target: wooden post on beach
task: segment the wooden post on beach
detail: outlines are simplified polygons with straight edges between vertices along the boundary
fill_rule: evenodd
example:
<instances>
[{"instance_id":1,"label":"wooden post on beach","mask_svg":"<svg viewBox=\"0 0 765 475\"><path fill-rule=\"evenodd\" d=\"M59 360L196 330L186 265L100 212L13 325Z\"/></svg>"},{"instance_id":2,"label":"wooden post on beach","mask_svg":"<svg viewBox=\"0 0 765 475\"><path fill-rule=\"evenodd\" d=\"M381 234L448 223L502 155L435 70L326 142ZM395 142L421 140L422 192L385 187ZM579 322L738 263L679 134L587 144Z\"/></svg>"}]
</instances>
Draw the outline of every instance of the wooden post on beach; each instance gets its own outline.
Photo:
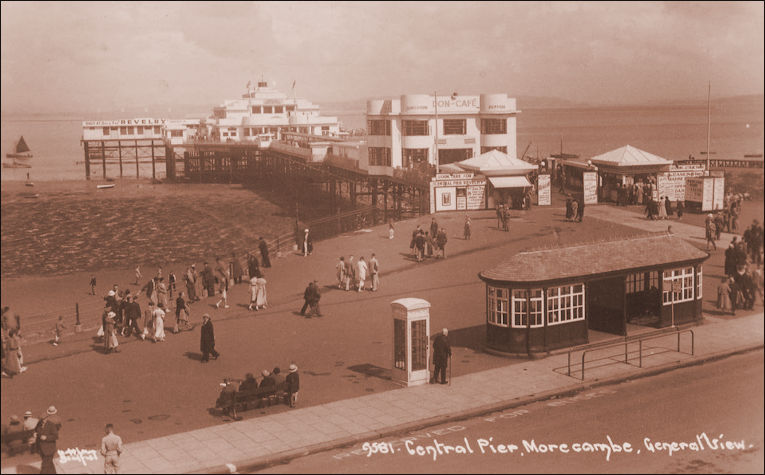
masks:
<instances>
[{"instance_id":1,"label":"wooden post on beach","mask_svg":"<svg viewBox=\"0 0 765 475\"><path fill-rule=\"evenodd\" d=\"M84 146L85 164L86 180L90 180L90 162L89 143L88 141L84 141Z\"/></svg>"},{"instance_id":2,"label":"wooden post on beach","mask_svg":"<svg viewBox=\"0 0 765 475\"><path fill-rule=\"evenodd\" d=\"M153 146L151 147L152 159L152 181L156 180L156 170L155 155L155 151ZM137 145L137 140L136 143Z\"/></svg>"},{"instance_id":3,"label":"wooden post on beach","mask_svg":"<svg viewBox=\"0 0 765 475\"><path fill-rule=\"evenodd\" d=\"M102 160L103 178L106 179L106 171L105 150L105 145L104 141L101 141L101 156Z\"/></svg>"},{"instance_id":4,"label":"wooden post on beach","mask_svg":"<svg viewBox=\"0 0 765 475\"><path fill-rule=\"evenodd\" d=\"M137 139L135 142L135 154L136 174L136 179L140 178L139 177L139 163L138 148Z\"/></svg>"},{"instance_id":5,"label":"wooden post on beach","mask_svg":"<svg viewBox=\"0 0 765 475\"><path fill-rule=\"evenodd\" d=\"M79 308L79 304L77 301L76 306L76 317L75 328L74 326L75 333L81 333L82 331L82 327L80 321Z\"/></svg>"},{"instance_id":6,"label":"wooden post on beach","mask_svg":"<svg viewBox=\"0 0 765 475\"><path fill-rule=\"evenodd\" d=\"M123 168L122 157L121 144L121 140L118 140L118 146L119 160L120 178L124 177L123 176Z\"/></svg>"}]
</instances>

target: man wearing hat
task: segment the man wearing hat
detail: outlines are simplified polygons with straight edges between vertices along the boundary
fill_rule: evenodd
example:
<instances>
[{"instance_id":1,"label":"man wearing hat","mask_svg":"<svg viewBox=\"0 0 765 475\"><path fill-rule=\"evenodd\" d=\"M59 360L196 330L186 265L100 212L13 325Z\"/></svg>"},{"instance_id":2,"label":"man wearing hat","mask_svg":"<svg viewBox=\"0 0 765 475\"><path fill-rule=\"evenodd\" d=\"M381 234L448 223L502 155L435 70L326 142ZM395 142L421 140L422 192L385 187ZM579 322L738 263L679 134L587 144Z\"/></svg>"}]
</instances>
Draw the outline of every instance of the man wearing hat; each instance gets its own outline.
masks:
<instances>
[{"instance_id":1,"label":"man wearing hat","mask_svg":"<svg viewBox=\"0 0 765 475\"><path fill-rule=\"evenodd\" d=\"M289 397L289 404L291 408L296 407L296 403L299 389L299 376L297 372L298 368L293 362L289 367L289 372L286 378L286 387Z\"/></svg>"},{"instance_id":2,"label":"man wearing hat","mask_svg":"<svg viewBox=\"0 0 765 475\"><path fill-rule=\"evenodd\" d=\"M202 357L201 362L208 362L210 353L216 360L220 355L215 349L215 343L214 330L210 315L206 313L203 316L203 323L201 329L201 337L200 350L202 353Z\"/></svg>"},{"instance_id":3,"label":"man wearing hat","mask_svg":"<svg viewBox=\"0 0 765 475\"><path fill-rule=\"evenodd\" d=\"M275 379L271 375L269 371L264 369L262 372L263 379L261 381L259 385L259 389L267 391L272 391L276 389L276 384Z\"/></svg>"},{"instance_id":4,"label":"man wearing hat","mask_svg":"<svg viewBox=\"0 0 765 475\"><path fill-rule=\"evenodd\" d=\"M24 413L23 426L24 431L34 431L40 419L33 417L32 411L28 410ZM27 442L30 448L36 443L36 436L34 433L28 440Z\"/></svg>"},{"instance_id":5,"label":"man wearing hat","mask_svg":"<svg viewBox=\"0 0 765 475\"><path fill-rule=\"evenodd\" d=\"M435 367L433 376L431 380L434 383L438 381L438 377L440 372L440 384L446 384L446 369L448 361L451 355L451 350L448 338L448 328L443 328L442 333L435 338L433 345L433 358Z\"/></svg>"},{"instance_id":6,"label":"man wearing hat","mask_svg":"<svg viewBox=\"0 0 765 475\"><path fill-rule=\"evenodd\" d=\"M55 466L53 463L53 458L57 451L56 444L61 426L61 420L57 413L55 406L50 406L47 410L47 414L38 424L35 430L37 435L39 449L41 457L41 469L40 473L45 474L51 473L56 474Z\"/></svg>"}]
</instances>

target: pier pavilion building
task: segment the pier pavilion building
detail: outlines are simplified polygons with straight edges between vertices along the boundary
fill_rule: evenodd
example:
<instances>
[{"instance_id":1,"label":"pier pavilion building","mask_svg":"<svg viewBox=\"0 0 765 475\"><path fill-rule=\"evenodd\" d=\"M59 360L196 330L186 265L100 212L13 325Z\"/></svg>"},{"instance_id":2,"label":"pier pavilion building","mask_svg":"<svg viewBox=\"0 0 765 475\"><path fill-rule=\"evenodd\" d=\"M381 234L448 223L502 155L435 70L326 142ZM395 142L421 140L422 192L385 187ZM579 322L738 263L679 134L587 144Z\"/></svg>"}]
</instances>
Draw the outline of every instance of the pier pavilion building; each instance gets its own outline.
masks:
<instances>
[{"instance_id":1,"label":"pier pavilion building","mask_svg":"<svg viewBox=\"0 0 765 475\"><path fill-rule=\"evenodd\" d=\"M499 150L516 159L516 118L519 111L516 107L516 100L504 94L496 94L437 96L422 94L408 94L396 99L375 99L367 101L367 124L369 165L399 168L435 168L437 163L443 165L462 161L482 154L491 150Z\"/></svg>"}]
</instances>

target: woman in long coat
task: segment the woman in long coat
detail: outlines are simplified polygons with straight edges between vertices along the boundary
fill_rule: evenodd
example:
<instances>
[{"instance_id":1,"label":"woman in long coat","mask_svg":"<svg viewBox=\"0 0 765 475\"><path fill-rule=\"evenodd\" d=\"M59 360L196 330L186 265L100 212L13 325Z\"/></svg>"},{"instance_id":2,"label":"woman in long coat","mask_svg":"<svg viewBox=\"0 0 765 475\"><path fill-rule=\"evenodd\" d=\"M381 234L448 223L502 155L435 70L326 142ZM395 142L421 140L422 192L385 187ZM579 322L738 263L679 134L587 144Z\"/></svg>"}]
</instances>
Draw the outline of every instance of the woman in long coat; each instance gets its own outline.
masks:
<instances>
[{"instance_id":1,"label":"woman in long coat","mask_svg":"<svg viewBox=\"0 0 765 475\"><path fill-rule=\"evenodd\" d=\"M105 353L108 353L115 349L116 349L115 341L115 319L116 315L113 311L109 311L106 316L104 320L104 347Z\"/></svg>"},{"instance_id":2,"label":"woman in long coat","mask_svg":"<svg viewBox=\"0 0 765 475\"><path fill-rule=\"evenodd\" d=\"M154 327L155 331L154 336L154 341L157 342L165 341L164 320L165 316L164 305L160 302L157 308L153 311L154 323Z\"/></svg>"},{"instance_id":3,"label":"woman in long coat","mask_svg":"<svg viewBox=\"0 0 765 475\"><path fill-rule=\"evenodd\" d=\"M164 282L164 278L160 277L158 283L156 287L157 297L157 304L162 304L165 309L169 308L168 296L168 292L166 284Z\"/></svg>"},{"instance_id":4,"label":"woman in long coat","mask_svg":"<svg viewBox=\"0 0 765 475\"><path fill-rule=\"evenodd\" d=\"M250 286L249 290L250 296L250 300L248 310L253 310L253 305L256 305L257 299L257 288L258 282L257 284L258 279L256 276L252 276L250 280Z\"/></svg>"},{"instance_id":5,"label":"woman in long coat","mask_svg":"<svg viewBox=\"0 0 765 475\"><path fill-rule=\"evenodd\" d=\"M262 308L266 308L267 304L267 294L266 287L267 281L262 277L256 278L256 295L255 310Z\"/></svg>"},{"instance_id":6,"label":"woman in long coat","mask_svg":"<svg viewBox=\"0 0 765 475\"><path fill-rule=\"evenodd\" d=\"M20 362L19 355L21 350L20 345L20 340L18 336L18 330L14 328L9 331L9 335L6 343L7 347L5 369L8 374L13 375L18 374L22 372L22 367Z\"/></svg>"},{"instance_id":7,"label":"woman in long coat","mask_svg":"<svg viewBox=\"0 0 765 475\"><path fill-rule=\"evenodd\" d=\"M203 323L201 329L200 351L202 352L202 362L208 362L210 353L216 358L220 355L215 349L214 329L209 314L203 314Z\"/></svg>"},{"instance_id":8,"label":"woman in long coat","mask_svg":"<svg viewBox=\"0 0 765 475\"><path fill-rule=\"evenodd\" d=\"M241 265L239 259L238 260L233 252L232 255L232 266L231 264L232 272L232 278L235 284L241 283L242 281L243 270Z\"/></svg>"}]
</instances>

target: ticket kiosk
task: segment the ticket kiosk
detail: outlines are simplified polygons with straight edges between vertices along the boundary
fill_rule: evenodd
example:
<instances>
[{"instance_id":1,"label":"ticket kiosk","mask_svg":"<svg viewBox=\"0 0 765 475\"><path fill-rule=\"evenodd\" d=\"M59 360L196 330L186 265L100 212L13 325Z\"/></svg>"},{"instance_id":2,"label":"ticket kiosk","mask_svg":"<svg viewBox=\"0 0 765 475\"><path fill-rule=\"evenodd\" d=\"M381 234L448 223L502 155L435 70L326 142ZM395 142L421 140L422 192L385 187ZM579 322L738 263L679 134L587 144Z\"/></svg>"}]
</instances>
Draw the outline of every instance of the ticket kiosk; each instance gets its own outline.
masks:
<instances>
[{"instance_id":1,"label":"ticket kiosk","mask_svg":"<svg viewBox=\"0 0 765 475\"><path fill-rule=\"evenodd\" d=\"M394 324L394 358L392 372L393 381L405 386L414 386L428 383L430 379L429 365L430 303L425 300L417 298L403 298L391 302Z\"/></svg>"}]
</instances>

